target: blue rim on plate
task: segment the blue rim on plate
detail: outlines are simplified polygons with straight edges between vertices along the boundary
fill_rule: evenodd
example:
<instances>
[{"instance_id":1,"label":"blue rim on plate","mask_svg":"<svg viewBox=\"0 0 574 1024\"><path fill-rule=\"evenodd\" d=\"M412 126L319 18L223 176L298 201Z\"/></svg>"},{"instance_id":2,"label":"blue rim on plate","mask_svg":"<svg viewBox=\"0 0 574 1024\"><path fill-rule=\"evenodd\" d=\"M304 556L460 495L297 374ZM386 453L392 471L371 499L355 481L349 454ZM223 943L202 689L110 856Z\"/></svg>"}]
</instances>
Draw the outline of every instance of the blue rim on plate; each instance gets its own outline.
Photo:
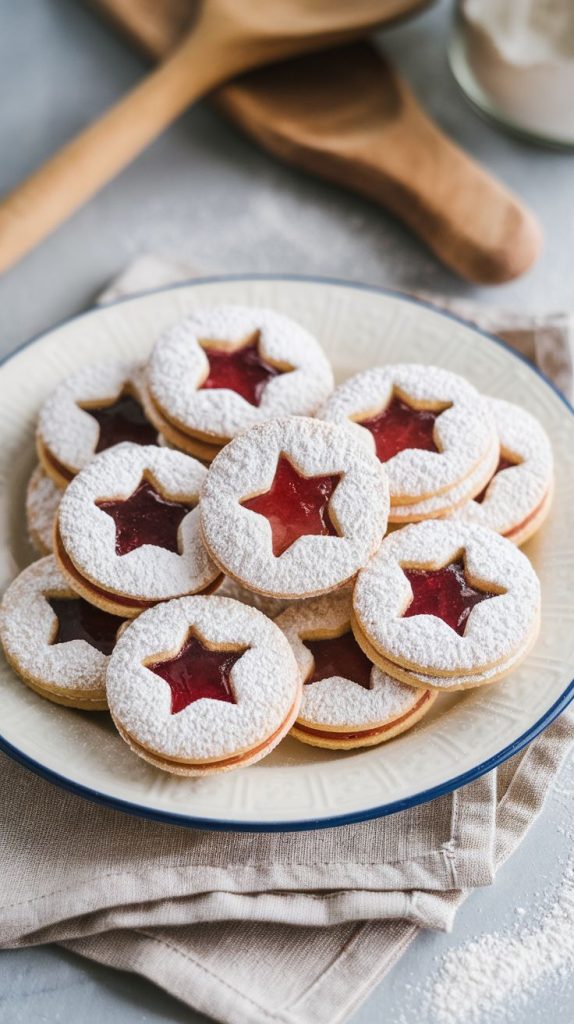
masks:
<instances>
[{"instance_id":1,"label":"blue rim on plate","mask_svg":"<svg viewBox=\"0 0 574 1024\"><path fill-rule=\"evenodd\" d=\"M249 822L207 818L153 810L134 803L110 796L75 782L25 755L0 735L0 749L17 762L41 777L65 790L95 803L145 819L183 827L222 831L257 832L302 831L352 824L396 813L445 795L475 780L492 770L525 747L561 714L574 698L574 679L572 679L558 700L528 729L513 742L491 757L471 769L440 784L409 797L357 812L320 818L303 819L292 823L278 822ZM439 315L463 324L507 351L515 358L524 363L557 395L570 414L574 416L574 408L546 375L500 338L476 327L473 323L440 308L432 303L392 289L334 278L293 274L252 274L219 275L197 278L127 296L105 306L118 305L146 295L170 291L179 288L237 281L271 280L331 285L339 287L388 295L409 303L431 309ZM42 331L21 345L0 361L0 368L48 332ZM64 319L49 330L53 330L73 320L99 312L99 306L91 310Z\"/></svg>"}]
</instances>

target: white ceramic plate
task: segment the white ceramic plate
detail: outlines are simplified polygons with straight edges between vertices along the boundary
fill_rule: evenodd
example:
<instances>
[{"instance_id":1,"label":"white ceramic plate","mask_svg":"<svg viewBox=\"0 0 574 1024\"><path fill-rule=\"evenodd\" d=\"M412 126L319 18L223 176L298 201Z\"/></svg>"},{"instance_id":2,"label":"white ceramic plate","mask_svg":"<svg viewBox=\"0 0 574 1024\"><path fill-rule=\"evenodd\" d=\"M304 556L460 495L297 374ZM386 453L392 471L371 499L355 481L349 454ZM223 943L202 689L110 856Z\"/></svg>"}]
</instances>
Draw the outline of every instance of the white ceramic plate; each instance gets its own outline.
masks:
<instances>
[{"instance_id":1,"label":"white ceramic plate","mask_svg":"<svg viewBox=\"0 0 574 1024\"><path fill-rule=\"evenodd\" d=\"M502 344L451 318L401 296L337 282L279 278L241 278L203 281L130 299L71 320L22 348L0 367L0 589L33 557L26 539L23 508L26 483L34 464L33 433L38 408L44 397L63 377L84 364L109 358L145 358L158 333L198 304L237 302L267 306L292 315L320 338L340 379L370 366L391 361L417 361L437 364L463 374L484 392L521 403L540 418L551 436L557 463L557 486L553 512L541 532L525 548L542 580L543 618L540 640L525 664L500 685L441 698L419 728L378 747L344 754L312 748L289 738L268 758L251 768L206 780L183 780L154 769L132 754L114 730L107 715L66 710L39 698L18 680L3 661L0 665L0 746L24 764L53 781L93 799L145 816L179 824L218 828L261 830L312 828L366 819L395 811L452 790L502 762L550 723L574 695L574 610L571 581L574 568L574 532L571 521L574 490L574 416L571 409L539 374Z\"/></svg>"}]
</instances>

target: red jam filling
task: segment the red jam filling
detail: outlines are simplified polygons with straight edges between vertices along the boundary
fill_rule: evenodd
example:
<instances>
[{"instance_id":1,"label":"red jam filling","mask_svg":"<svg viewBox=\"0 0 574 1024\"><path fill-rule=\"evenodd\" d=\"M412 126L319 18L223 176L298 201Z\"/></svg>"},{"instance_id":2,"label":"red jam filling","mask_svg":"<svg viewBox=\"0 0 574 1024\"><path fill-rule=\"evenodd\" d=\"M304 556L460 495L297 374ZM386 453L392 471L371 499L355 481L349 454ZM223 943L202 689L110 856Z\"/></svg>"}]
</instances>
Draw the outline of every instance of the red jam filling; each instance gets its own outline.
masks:
<instances>
[{"instance_id":1,"label":"red jam filling","mask_svg":"<svg viewBox=\"0 0 574 1024\"><path fill-rule=\"evenodd\" d=\"M178 553L178 529L182 520L193 507L193 505L165 498L148 481L143 481L129 498L122 500L106 500L96 502L97 506L114 520L116 528L116 539L115 550L117 555L124 555L146 544L157 546Z\"/></svg>"},{"instance_id":2,"label":"red jam filling","mask_svg":"<svg viewBox=\"0 0 574 1024\"><path fill-rule=\"evenodd\" d=\"M99 437L96 449L96 454L116 444L123 442L130 442L140 445L157 445L158 440L157 431L147 418L140 403L130 394L126 393L121 395L114 403L99 408L83 407L86 412L96 420L99 426Z\"/></svg>"},{"instance_id":3,"label":"red jam filling","mask_svg":"<svg viewBox=\"0 0 574 1024\"><path fill-rule=\"evenodd\" d=\"M312 674L305 682L309 685L323 679L338 676L352 681L367 689L371 689L371 676L372 664L357 643L352 632L349 631L340 637L311 640L305 639L304 644L312 653L314 661L314 668Z\"/></svg>"},{"instance_id":4,"label":"red jam filling","mask_svg":"<svg viewBox=\"0 0 574 1024\"><path fill-rule=\"evenodd\" d=\"M212 650L204 646L198 638L191 633L176 657L146 665L149 669L168 683L171 689L171 714L176 714L195 701L205 698L232 703L236 703L230 679L232 668L241 657L247 648L224 651Z\"/></svg>"},{"instance_id":5,"label":"red jam filling","mask_svg":"<svg viewBox=\"0 0 574 1024\"><path fill-rule=\"evenodd\" d=\"M259 334L252 342L232 351L226 351L216 347L202 346L209 362L208 376L201 386L201 389L228 389L236 392L252 405L259 406L265 389L270 380L285 371L270 364L259 354Z\"/></svg>"},{"instance_id":6,"label":"red jam filling","mask_svg":"<svg viewBox=\"0 0 574 1024\"><path fill-rule=\"evenodd\" d=\"M413 590L413 600L405 612L404 617L428 614L439 617L461 636L464 635L467 621L472 609L481 602L497 595L491 592L477 589L468 582L465 575L464 563L461 559L438 570L430 570L402 568Z\"/></svg>"},{"instance_id":7,"label":"red jam filling","mask_svg":"<svg viewBox=\"0 0 574 1024\"><path fill-rule=\"evenodd\" d=\"M275 476L269 491L241 502L244 507L267 518L271 526L273 553L278 558L299 538L305 535L338 535L329 515L328 504L340 479L340 475L319 476L307 477L299 474L287 458L281 456L278 461Z\"/></svg>"},{"instance_id":8,"label":"red jam filling","mask_svg":"<svg viewBox=\"0 0 574 1024\"><path fill-rule=\"evenodd\" d=\"M505 456L501 454L498 465L495 471L485 487L474 499L475 502L482 503L492 480L499 473L518 464L516 462L509 459Z\"/></svg>"},{"instance_id":9,"label":"red jam filling","mask_svg":"<svg viewBox=\"0 0 574 1024\"><path fill-rule=\"evenodd\" d=\"M106 655L110 655L115 646L118 630L123 623L124 619L106 612L90 604L82 598L49 598L48 602L58 620L57 632L51 644L59 644L78 639L85 641Z\"/></svg>"},{"instance_id":10,"label":"red jam filling","mask_svg":"<svg viewBox=\"0 0 574 1024\"><path fill-rule=\"evenodd\" d=\"M435 452L439 451L434 440L434 423L444 410L414 409L395 394L386 408L373 417L359 421L361 426L369 430L374 437L377 456L381 462L385 462L401 451L408 449L420 449Z\"/></svg>"}]
</instances>

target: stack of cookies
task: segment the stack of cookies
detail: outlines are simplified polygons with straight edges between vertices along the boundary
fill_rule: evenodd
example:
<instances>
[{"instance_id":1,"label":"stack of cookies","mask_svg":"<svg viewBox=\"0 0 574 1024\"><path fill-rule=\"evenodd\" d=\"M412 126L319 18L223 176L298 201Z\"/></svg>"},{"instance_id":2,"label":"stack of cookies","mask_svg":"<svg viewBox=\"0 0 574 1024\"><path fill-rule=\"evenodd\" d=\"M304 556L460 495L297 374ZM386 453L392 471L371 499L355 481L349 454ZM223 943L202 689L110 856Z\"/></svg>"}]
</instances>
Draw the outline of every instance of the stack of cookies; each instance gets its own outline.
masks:
<instances>
[{"instance_id":1,"label":"stack of cookies","mask_svg":"<svg viewBox=\"0 0 574 1024\"><path fill-rule=\"evenodd\" d=\"M374 745L405 731L427 714L440 691L493 683L520 663L537 636L540 604L539 583L527 558L516 548L540 526L552 501L552 454L544 431L533 417L509 403L484 398L462 377L439 368L406 364L374 368L334 387L331 368L317 340L292 320L275 312L235 306L198 310L159 338L146 365L88 366L61 383L40 410L36 443L40 462L30 481L26 507L30 537L43 558L26 568L7 589L0 614L0 634L8 661L33 690L57 703L86 710L109 709L119 733L137 755L163 770L182 775L205 775L253 763L271 751L288 732L304 743L338 749Z\"/></svg>"}]
</instances>

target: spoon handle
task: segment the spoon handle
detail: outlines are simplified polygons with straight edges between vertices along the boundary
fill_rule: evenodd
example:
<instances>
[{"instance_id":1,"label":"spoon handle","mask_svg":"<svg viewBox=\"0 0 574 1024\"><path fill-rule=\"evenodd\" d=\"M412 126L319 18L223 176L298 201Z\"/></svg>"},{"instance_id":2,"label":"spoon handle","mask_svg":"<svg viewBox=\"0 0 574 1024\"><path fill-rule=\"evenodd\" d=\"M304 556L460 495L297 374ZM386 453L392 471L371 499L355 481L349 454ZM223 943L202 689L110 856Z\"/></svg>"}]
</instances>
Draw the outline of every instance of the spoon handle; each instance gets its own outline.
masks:
<instances>
[{"instance_id":1,"label":"spoon handle","mask_svg":"<svg viewBox=\"0 0 574 1024\"><path fill-rule=\"evenodd\" d=\"M198 31L188 37L173 55L118 102L4 197L0 205L0 272L5 271L24 256L126 166L152 141L193 101L221 81L222 61L212 42L206 43L205 33Z\"/></svg>"}]
</instances>

